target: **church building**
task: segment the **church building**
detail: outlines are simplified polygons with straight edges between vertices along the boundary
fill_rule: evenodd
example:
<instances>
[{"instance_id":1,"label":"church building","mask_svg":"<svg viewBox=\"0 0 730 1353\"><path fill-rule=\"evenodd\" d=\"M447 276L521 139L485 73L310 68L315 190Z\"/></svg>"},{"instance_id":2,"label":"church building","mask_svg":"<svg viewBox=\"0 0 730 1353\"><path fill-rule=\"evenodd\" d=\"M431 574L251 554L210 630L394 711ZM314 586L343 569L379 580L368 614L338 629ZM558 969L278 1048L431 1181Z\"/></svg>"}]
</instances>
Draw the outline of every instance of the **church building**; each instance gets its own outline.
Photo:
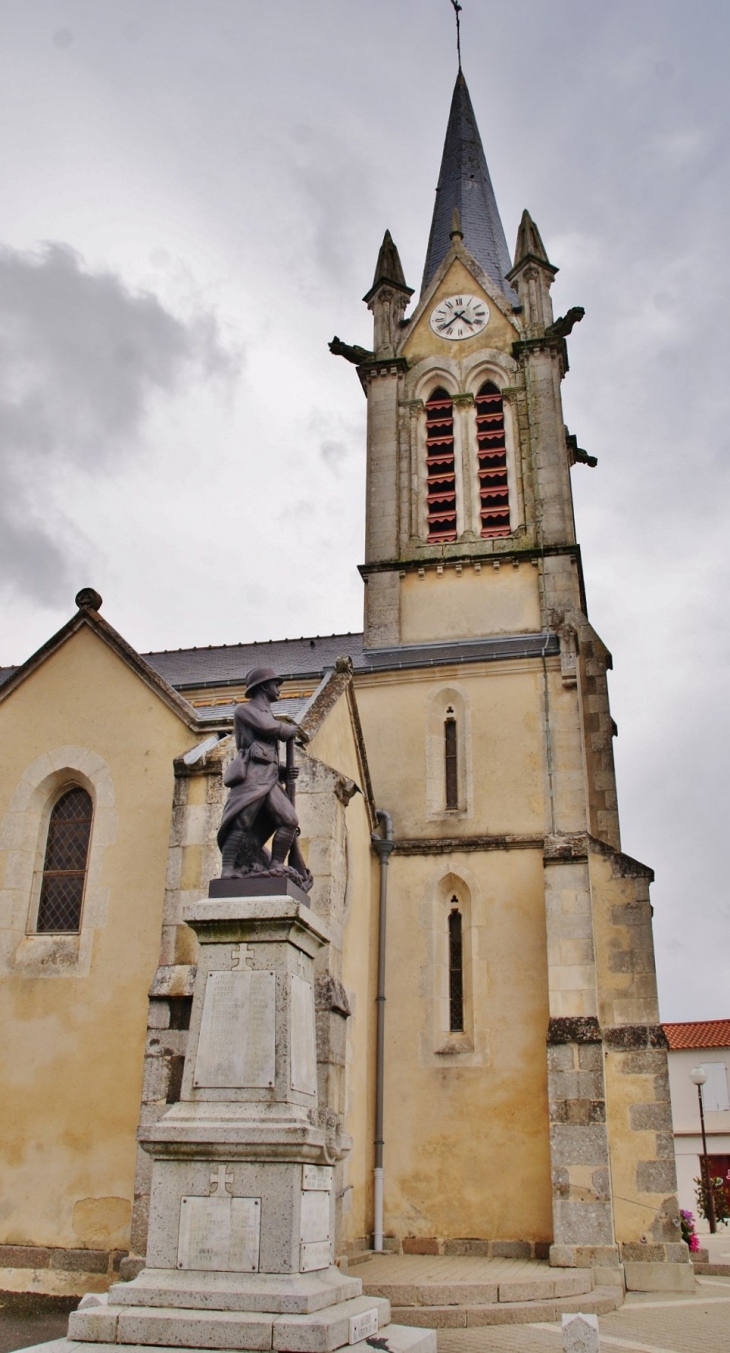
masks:
<instances>
[{"instance_id":1,"label":"church building","mask_svg":"<svg viewBox=\"0 0 730 1353\"><path fill-rule=\"evenodd\" d=\"M95 590L83 589L70 621L20 667L0 672L0 1010L4 1034L0 1098L0 1289L82 1293L139 1270L146 1248L150 1163L134 1137L179 1098L197 950L182 910L221 872L216 836L226 792L221 777L233 753L232 716L252 667L272 667L285 681L278 710L302 726L297 795L302 850L314 878L311 907L328 924L333 942L319 959L316 992L320 1119L337 1158L337 1255L371 1249L437 1255L518 1255L594 1271L595 1282L641 1290L690 1290L693 1280L679 1221L665 1035L659 1023L649 892L652 870L621 852L607 678L612 656L589 622L570 478L595 464L564 426L560 385L568 370L567 339L583 310L555 318L549 293L556 269L527 210L510 257L466 81L459 71L451 105L420 294L407 285L395 244L387 231L365 302L374 319L371 350L334 338L332 381L358 378L368 404L363 633L140 655L114 630Z\"/></svg>"}]
</instances>

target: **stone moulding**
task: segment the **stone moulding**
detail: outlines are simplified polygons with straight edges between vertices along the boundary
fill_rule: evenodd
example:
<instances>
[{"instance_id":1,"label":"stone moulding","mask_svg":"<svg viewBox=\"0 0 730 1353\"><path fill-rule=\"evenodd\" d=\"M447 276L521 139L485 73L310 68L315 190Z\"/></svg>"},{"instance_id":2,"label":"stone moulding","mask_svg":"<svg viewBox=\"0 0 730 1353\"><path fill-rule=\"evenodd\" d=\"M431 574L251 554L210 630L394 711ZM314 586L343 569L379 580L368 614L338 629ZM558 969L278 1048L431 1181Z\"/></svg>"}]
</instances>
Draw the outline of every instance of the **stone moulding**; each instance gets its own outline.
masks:
<instances>
[{"instance_id":1,"label":"stone moulding","mask_svg":"<svg viewBox=\"0 0 730 1353\"><path fill-rule=\"evenodd\" d=\"M607 1049L614 1051L628 1051L646 1048L667 1049L669 1045L665 1032L660 1024L630 1024L625 1025L604 1027L603 1038Z\"/></svg>"},{"instance_id":2,"label":"stone moulding","mask_svg":"<svg viewBox=\"0 0 730 1353\"><path fill-rule=\"evenodd\" d=\"M637 1024L601 1027L596 1017L550 1017L546 1042L550 1046L572 1043L587 1044L604 1043L607 1049L613 1051L628 1051L647 1048L668 1049L666 1034L660 1024Z\"/></svg>"},{"instance_id":3,"label":"stone moulding","mask_svg":"<svg viewBox=\"0 0 730 1353\"><path fill-rule=\"evenodd\" d=\"M596 1017L552 1017L549 1021L547 1037L547 1046L552 1046L571 1043L588 1044L599 1044L603 1041L601 1028Z\"/></svg>"},{"instance_id":4,"label":"stone moulding","mask_svg":"<svg viewBox=\"0 0 730 1353\"><path fill-rule=\"evenodd\" d=\"M543 837L504 835L502 836L483 836L408 838L398 839L395 844L395 853L402 855L432 855L491 850L533 849L541 850L543 846Z\"/></svg>"}]
</instances>

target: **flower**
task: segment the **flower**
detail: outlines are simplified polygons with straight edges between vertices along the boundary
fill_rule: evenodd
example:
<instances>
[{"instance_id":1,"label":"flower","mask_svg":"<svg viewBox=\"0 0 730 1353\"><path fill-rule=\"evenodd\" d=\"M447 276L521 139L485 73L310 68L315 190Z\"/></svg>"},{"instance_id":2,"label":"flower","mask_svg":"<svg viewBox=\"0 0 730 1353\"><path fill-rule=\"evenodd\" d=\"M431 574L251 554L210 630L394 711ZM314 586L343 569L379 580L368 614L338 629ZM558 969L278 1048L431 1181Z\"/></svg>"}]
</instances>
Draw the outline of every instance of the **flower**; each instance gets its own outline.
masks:
<instances>
[{"instance_id":1,"label":"flower","mask_svg":"<svg viewBox=\"0 0 730 1353\"><path fill-rule=\"evenodd\" d=\"M700 1247L700 1242L695 1230L695 1223L694 1214L690 1211L686 1209L680 1209L680 1213L682 1238L688 1245L690 1252L696 1252Z\"/></svg>"}]
</instances>

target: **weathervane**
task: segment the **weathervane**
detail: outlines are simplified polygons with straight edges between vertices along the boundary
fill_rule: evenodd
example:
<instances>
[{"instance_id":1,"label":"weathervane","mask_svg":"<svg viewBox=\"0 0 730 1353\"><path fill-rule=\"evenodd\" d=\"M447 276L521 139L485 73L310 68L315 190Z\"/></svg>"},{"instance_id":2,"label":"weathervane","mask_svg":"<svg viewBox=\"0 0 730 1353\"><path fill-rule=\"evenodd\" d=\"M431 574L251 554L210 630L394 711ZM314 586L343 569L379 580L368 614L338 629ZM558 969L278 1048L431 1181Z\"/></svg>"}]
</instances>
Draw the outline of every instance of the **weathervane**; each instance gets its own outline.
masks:
<instances>
[{"instance_id":1,"label":"weathervane","mask_svg":"<svg viewBox=\"0 0 730 1353\"><path fill-rule=\"evenodd\" d=\"M455 13L456 24L457 42L458 69L460 73L462 68L461 59L460 34L460 19L459 17L462 7L458 0L450 0Z\"/></svg>"}]
</instances>

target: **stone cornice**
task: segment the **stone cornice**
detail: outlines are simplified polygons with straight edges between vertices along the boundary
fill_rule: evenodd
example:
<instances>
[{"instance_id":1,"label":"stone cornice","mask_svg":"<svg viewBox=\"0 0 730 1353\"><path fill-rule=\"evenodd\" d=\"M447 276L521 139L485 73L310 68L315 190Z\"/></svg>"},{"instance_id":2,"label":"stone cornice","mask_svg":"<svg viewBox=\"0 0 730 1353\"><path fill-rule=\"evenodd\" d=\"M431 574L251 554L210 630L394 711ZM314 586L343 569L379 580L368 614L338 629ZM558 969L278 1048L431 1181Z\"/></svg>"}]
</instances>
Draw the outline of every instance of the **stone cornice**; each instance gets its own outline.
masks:
<instances>
[{"instance_id":1,"label":"stone cornice","mask_svg":"<svg viewBox=\"0 0 730 1353\"><path fill-rule=\"evenodd\" d=\"M419 552L417 556L406 559L394 559L368 562L357 566L361 576L365 578L371 574L394 571L409 572L436 567L446 567L452 564L476 564L486 568L490 563L500 565L511 560L520 562L537 561L542 557L574 556L580 568L580 546L576 544L537 547L533 546L521 547L514 544L514 535L511 541L505 541L504 548L494 549L495 544L502 545L504 539L457 542L450 546L426 545L417 545Z\"/></svg>"},{"instance_id":2,"label":"stone cornice","mask_svg":"<svg viewBox=\"0 0 730 1353\"><path fill-rule=\"evenodd\" d=\"M601 1029L597 1018L592 1016L579 1016L575 1017L551 1017L548 1024L547 1041L548 1046L553 1046L570 1043L586 1044L591 1043L602 1043L602 1036Z\"/></svg>"},{"instance_id":3,"label":"stone cornice","mask_svg":"<svg viewBox=\"0 0 730 1353\"><path fill-rule=\"evenodd\" d=\"M500 835L435 837L395 839L395 854L406 855L434 855L481 851L527 849L542 850L544 842L543 836L511 834Z\"/></svg>"},{"instance_id":4,"label":"stone cornice","mask_svg":"<svg viewBox=\"0 0 730 1353\"><path fill-rule=\"evenodd\" d=\"M358 374L363 382L370 376L394 374L408 371L409 364L406 358L399 356L370 360L357 367Z\"/></svg>"}]
</instances>

